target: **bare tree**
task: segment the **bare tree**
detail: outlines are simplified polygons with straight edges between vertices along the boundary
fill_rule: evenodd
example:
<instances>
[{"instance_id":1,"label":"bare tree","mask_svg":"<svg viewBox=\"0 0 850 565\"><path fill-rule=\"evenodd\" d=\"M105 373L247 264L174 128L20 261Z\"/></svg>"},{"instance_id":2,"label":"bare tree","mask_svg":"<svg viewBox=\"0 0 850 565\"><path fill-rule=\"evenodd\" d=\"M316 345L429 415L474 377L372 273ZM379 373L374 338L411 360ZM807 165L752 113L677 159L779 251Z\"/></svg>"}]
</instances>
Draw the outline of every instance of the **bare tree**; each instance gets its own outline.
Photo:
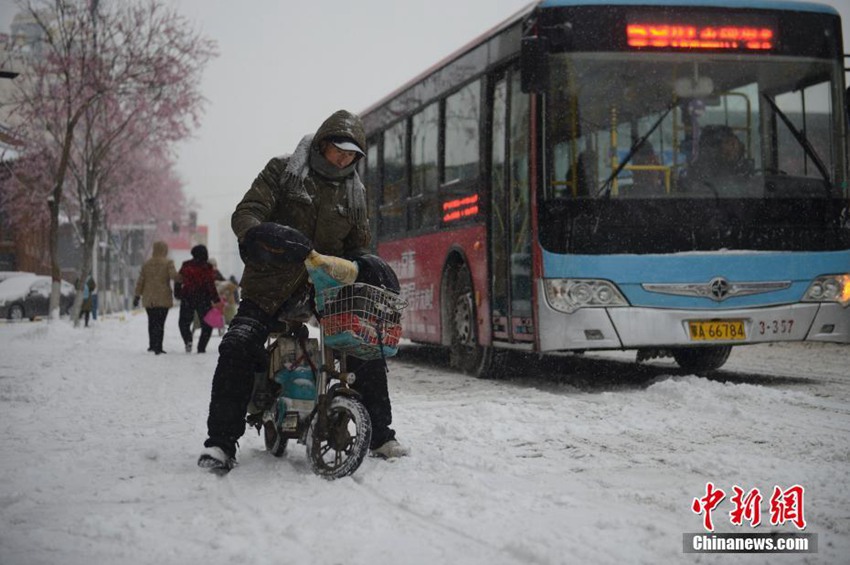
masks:
<instances>
[{"instance_id":1,"label":"bare tree","mask_svg":"<svg viewBox=\"0 0 850 565\"><path fill-rule=\"evenodd\" d=\"M106 202L119 202L121 191L139 189L139 182L127 182L121 172L125 161L144 151L167 155L167 147L188 136L198 124L203 105L199 85L203 68L216 53L216 44L195 32L189 22L158 0L101 4L96 0L28 0L21 5L31 19L36 34L15 46L16 51L27 58L30 67L16 80L11 109L21 125L16 134L26 141L23 155L40 155L41 175L22 167L16 174L16 186L32 192L29 198L12 198L12 202L46 202L49 210L50 254L54 283L51 298L51 317L58 315L60 270L58 260L58 238L60 218L63 211L71 218L79 217L84 256L80 279L84 282L91 272L94 238L103 223ZM75 198L66 199L69 191Z\"/></svg>"}]
</instances>

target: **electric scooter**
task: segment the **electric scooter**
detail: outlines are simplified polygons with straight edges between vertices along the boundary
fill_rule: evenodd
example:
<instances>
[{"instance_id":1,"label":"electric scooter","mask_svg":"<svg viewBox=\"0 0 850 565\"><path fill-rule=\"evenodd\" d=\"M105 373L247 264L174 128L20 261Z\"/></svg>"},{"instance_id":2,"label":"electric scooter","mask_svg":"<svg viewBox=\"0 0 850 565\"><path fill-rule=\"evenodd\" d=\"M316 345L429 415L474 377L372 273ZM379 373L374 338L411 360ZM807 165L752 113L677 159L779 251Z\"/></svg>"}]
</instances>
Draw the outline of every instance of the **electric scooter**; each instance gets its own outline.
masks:
<instances>
[{"instance_id":1,"label":"electric scooter","mask_svg":"<svg viewBox=\"0 0 850 565\"><path fill-rule=\"evenodd\" d=\"M398 294L387 289L353 281L356 277L356 263L312 252L305 262L314 290L314 316L318 323L318 338L312 337L305 321L287 319L281 328L271 334L266 349L268 356L268 370L257 373L247 420L262 433L267 451L275 457L283 457L290 439L305 445L312 470L325 479L335 479L350 475L358 469L369 450L372 430L370 417L357 392L351 386L357 377L346 369L346 357L350 355L362 359L388 358L396 354L401 336L401 315L406 303Z\"/></svg>"}]
</instances>

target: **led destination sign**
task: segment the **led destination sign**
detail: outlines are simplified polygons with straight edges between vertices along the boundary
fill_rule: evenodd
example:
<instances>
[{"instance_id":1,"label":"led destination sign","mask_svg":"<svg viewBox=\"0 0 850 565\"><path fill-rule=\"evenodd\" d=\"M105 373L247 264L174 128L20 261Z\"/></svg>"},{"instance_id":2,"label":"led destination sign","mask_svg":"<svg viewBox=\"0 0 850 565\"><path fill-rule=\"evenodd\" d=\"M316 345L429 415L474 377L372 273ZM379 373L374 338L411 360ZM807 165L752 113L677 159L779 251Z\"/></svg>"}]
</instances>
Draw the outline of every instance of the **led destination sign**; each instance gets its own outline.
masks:
<instances>
[{"instance_id":1,"label":"led destination sign","mask_svg":"<svg viewBox=\"0 0 850 565\"><path fill-rule=\"evenodd\" d=\"M776 30L768 26L748 26L672 23L637 22L628 24L626 29L628 45L634 48L669 48L685 50L701 49L722 50L757 50L761 51L774 49L777 37Z\"/></svg>"},{"instance_id":2,"label":"led destination sign","mask_svg":"<svg viewBox=\"0 0 850 565\"><path fill-rule=\"evenodd\" d=\"M479 198L477 193L473 195L447 201L442 203L443 219L444 222L448 222L460 220L478 214L479 210Z\"/></svg>"}]
</instances>

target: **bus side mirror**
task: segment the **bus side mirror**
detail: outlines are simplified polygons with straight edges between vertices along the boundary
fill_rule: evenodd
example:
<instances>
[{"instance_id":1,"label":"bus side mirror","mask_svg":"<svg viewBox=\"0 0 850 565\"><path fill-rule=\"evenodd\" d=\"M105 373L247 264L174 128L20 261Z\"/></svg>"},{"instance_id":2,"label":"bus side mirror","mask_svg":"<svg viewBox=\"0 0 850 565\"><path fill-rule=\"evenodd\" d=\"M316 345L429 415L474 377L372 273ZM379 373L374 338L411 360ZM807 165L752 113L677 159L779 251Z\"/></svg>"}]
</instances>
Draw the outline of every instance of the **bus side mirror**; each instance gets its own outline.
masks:
<instances>
[{"instance_id":1,"label":"bus side mirror","mask_svg":"<svg viewBox=\"0 0 850 565\"><path fill-rule=\"evenodd\" d=\"M520 63L521 73L521 90L526 93L543 92L547 89L549 81L549 48L547 37L531 36L522 38L521 43Z\"/></svg>"}]
</instances>

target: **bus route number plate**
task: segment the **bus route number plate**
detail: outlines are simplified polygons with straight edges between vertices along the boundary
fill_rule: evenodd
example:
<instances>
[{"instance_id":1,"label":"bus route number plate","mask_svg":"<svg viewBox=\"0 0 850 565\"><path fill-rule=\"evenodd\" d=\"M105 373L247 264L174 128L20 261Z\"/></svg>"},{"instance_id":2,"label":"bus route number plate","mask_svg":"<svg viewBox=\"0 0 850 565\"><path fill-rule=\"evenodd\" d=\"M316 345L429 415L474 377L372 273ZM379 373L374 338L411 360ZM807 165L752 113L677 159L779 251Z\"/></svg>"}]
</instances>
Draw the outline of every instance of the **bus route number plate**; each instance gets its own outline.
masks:
<instances>
[{"instance_id":1,"label":"bus route number plate","mask_svg":"<svg viewBox=\"0 0 850 565\"><path fill-rule=\"evenodd\" d=\"M746 339L745 329L743 320L696 320L688 322L691 341L742 341Z\"/></svg>"}]
</instances>

